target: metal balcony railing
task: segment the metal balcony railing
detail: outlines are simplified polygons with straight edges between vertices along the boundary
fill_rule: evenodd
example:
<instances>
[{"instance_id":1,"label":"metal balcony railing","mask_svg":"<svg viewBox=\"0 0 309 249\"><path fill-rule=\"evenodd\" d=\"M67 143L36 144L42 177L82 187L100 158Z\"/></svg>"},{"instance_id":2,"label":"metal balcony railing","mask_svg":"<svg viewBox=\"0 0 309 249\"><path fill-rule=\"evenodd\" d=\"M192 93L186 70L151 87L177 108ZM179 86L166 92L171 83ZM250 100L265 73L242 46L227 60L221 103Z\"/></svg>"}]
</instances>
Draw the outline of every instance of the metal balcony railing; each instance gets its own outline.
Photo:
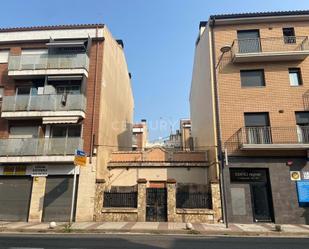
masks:
<instances>
[{"instance_id":1,"label":"metal balcony railing","mask_svg":"<svg viewBox=\"0 0 309 249\"><path fill-rule=\"evenodd\" d=\"M267 126L263 127L244 127L239 129L235 134L228 142L237 143L240 148L244 144L309 144L309 126L282 127L272 127Z\"/></svg>"},{"instance_id":2,"label":"metal balcony railing","mask_svg":"<svg viewBox=\"0 0 309 249\"><path fill-rule=\"evenodd\" d=\"M84 95L80 94L75 94L77 95L72 94L64 95L60 94L58 95L34 95L36 96L23 95L5 96L3 97L2 112L30 111L85 111L86 105L86 99Z\"/></svg>"},{"instance_id":3,"label":"metal balcony railing","mask_svg":"<svg viewBox=\"0 0 309 249\"><path fill-rule=\"evenodd\" d=\"M308 51L309 47L308 36L290 36L288 37L277 37L261 38L241 39L237 39L233 41L232 48L232 53L234 57L236 53L237 54L264 53L267 52L283 52L304 51Z\"/></svg>"},{"instance_id":4,"label":"metal balcony railing","mask_svg":"<svg viewBox=\"0 0 309 249\"><path fill-rule=\"evenodd\" d=\"M0 156L4 157L21 156L59 156L74 155L76 149L82 149L83 141L80 137L73 137L69 138L16 138L0 139Z\"/></svg>"},{"instance_id":5,"label":"metal balcony railing","mask_svg":"<svg viewBox=\"0 0 309 249\"><path fill-rule=\"evenodd\" d=\"M27 70L62 69L86 69L88 72L89 64L89 59L87 54L41 54L35 55L28 54L30 55L19 55L17 56L13 55L9 56L8 69L10 71L19 70L17 71L23 70Z\"/></svg>"}]
</instances>

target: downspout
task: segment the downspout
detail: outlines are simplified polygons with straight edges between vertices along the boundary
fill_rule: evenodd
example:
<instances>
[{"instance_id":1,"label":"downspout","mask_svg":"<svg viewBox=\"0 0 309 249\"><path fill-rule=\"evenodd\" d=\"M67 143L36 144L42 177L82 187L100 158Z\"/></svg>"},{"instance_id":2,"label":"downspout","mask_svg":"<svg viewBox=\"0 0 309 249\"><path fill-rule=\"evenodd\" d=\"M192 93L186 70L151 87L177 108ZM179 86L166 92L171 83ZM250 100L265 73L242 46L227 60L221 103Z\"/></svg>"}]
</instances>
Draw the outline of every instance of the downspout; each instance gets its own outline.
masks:
<instances>
[{"instance_id":1,"label":"downspout","mask_svg":"<svg viewBox=\"0 0 309 249\"><path fill-rule=\"evenodd\" d=\"M98 45L99 47L98 40L98 25L96 28L96 61L95 70L94 87L94 95L92 105L92 109L91 134L90 151L90 155L89 162L91 165L92 161L94 145L95 138L94 129L95 122L94 121L95 113L96 107L95 109L96 100L96 96L97 80L98 62L98 49L99 51Z\"/></svg>"},{"instance_id":2,"label":"downspout","mask_svg":"<svg viewBox=\"0 0 309 249\"><path fill-rule=\"evenodd\" d=\"M213 78L214 89L215 99L215 117L216 121L217 143L217 151L219 162L220 160L219 167L220 186L221 194L221 201L222 211L226 228L228 228L228 217L227 213L226 192L224 174L224 155L222 145L221 127L220 123L220 119L219 96L218 85L217 76L216 57L215 42L214 33L213 29L215 25L215 18L211 16L210 20L209 25L211 33L212 56Z\"/></svg>"}]
</instances>

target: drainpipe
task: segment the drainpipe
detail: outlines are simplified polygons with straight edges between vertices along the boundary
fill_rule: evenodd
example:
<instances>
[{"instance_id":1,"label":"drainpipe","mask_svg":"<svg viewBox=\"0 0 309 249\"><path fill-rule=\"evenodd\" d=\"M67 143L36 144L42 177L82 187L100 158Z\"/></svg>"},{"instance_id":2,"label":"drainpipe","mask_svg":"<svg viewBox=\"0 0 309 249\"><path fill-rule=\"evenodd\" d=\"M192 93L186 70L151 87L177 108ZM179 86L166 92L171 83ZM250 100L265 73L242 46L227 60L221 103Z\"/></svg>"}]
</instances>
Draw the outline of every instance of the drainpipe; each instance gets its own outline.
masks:
<instances>
[{"instance_id":1,"label":"drainpipe","mask_svg":"<svg viewBox=\"0 0 309 249\"><path fill-rule=\"evenodd\" d=\"M224 155L222 145L221 127L220 122L220 115L219 100L218 83L217 78L216 55L215 46L214 31L213 31L215 24L215 18L211 16L209 24L211 34L212 54L213 77L214 86L215 98L215 117L216 121L217 141L217 148L218 158L220 162L219 165L220 188L221 190L221 202L222 210L224 221L227 229L228 227L227 203L226 200L226 191L224 173Z\"/></svg>"},{"instance_id":2,"label":"drainpipe","mask_svg":"<svg viewBox=\"0 0 309 249\"><path fill-rule=\"evenodd\" d=\"M94 87L94 95L92 105L92 110L91 127L91 134L90 151L90 155L89 162L91 165L92 161L93 153L95 137L94 131L94 127L95 123L94 122L95 112L96 96L97 80L98 62L98 25L96 28L96 59L95 70Z\"/></svg>"}]
</instances>

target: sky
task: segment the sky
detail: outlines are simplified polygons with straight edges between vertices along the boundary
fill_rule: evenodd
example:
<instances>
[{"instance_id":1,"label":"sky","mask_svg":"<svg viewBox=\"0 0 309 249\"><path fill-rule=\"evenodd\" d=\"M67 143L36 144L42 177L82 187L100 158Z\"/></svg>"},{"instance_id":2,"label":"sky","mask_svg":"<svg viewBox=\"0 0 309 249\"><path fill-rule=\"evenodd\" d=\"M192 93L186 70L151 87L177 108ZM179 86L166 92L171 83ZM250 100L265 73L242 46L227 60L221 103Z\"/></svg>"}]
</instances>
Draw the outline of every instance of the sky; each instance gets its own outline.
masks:
<instances>
[{"instance_id":1,"label":"sky","mask_svg":"<svg viewBox=\"0 0 309 249\"><path fill-rule=\"evenodd\" d=\"M134 117L135 123L146 118L148 123L151 141L168 136L171 131L175 132L179 125L179 118L190 118L189 107L189 97L193 63L195 41L197 37L199 22L208 19L209 15L220 14L265 11L296 10L309 9L309 0L211 0L86 0L10 0L1 2L0 27L9 27L92 23L103 23L107 25L115 38L124 40L125 52L129 70L132 75L132 85L135 104Z\"/></svg>"}]
</instances>

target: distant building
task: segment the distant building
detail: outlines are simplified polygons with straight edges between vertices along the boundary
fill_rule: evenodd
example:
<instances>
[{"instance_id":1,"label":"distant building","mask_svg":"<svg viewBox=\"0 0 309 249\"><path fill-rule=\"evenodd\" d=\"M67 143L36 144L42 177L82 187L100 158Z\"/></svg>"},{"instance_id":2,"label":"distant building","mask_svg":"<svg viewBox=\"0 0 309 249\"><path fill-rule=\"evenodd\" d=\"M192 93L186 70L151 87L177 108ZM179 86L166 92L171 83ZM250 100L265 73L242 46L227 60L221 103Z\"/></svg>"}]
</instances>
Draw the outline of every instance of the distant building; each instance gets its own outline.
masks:
<instances>
[{"instance_id":1,"label":"distant building","mask_svg":"<svg viewBox=\"0 0 309 249\"><path fill-rule=\"evenodd\" d=\"M140 123L133 124L132 133L132 149L133 151L137 151L144 150L145 149L148 142L148 130L147 126L146 119L142 119Z\"/></svg>"}]
</instances>

